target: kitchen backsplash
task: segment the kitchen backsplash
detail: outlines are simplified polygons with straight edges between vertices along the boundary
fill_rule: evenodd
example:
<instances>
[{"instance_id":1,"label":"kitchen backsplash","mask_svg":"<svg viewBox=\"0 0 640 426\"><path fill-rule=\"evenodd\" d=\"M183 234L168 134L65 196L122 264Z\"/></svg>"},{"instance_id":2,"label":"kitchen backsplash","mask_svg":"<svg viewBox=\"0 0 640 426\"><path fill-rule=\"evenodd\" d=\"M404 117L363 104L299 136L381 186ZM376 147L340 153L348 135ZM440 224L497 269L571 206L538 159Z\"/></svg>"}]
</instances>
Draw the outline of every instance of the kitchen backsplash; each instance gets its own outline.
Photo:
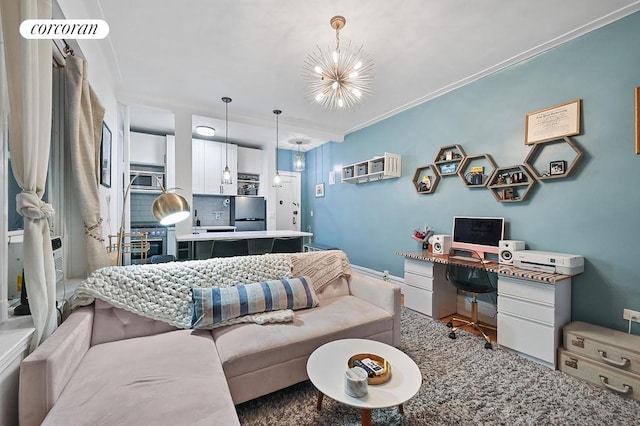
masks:
<instances>
[{"instance_id":1,"label":"kitchen backsplash","mask_svg":"<svg viewBox=\"0 0 640 426\"><path fill-rule=\"evenodd\" d=\"M158 197L159 193L146 193L132 192L130 195L130 220L132 224L143 222L148 223L158 222L152 214L152 208L154 200Z\"/></svg>"},{"instance_id":2,"label":"kitchen backsplash","mask_svg":"<svg viewBox=\"0 0 640 426\"><path fill-rule=\"evenodd\" d=\"M192 224L195 224L195 211L197 211L201 226L218 226L229 225L231 220L230 214L232 197L226 196L217 196L195 195L193 198L193 205L191 209L192 216L191 217Z\"/></svg>"}]
</instances>

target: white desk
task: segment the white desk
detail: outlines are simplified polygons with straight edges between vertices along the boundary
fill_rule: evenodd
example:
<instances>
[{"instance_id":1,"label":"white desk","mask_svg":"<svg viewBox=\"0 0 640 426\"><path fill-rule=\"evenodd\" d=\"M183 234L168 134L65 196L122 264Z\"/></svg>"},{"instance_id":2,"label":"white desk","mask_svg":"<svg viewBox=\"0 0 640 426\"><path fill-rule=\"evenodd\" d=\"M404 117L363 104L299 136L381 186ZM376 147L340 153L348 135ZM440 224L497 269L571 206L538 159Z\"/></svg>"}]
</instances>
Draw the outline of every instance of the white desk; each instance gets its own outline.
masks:
<instances>
[{"instance_id":1,"label":"white desk","mask_svg":"<svg viewBox=\"0 0 640 426\"><path fill-rule=\"evenodd\" d=\"M499 345L513 350L524 356L550 368L556 369L557 350L561 345L562 327L571 321L571 276L567 275L527 270L493 262L483 264L487 270L497 274L497 333ZM395 254L405 257L405 284L402 289L404 296L405 306L436 319L457 313L457 290L445 278L446 264L450 262L447 255L436 255L420 251L418 252L399 252ZM465 266L476 267L480 264L464 262Z\"/></svg>"}]
</instances>

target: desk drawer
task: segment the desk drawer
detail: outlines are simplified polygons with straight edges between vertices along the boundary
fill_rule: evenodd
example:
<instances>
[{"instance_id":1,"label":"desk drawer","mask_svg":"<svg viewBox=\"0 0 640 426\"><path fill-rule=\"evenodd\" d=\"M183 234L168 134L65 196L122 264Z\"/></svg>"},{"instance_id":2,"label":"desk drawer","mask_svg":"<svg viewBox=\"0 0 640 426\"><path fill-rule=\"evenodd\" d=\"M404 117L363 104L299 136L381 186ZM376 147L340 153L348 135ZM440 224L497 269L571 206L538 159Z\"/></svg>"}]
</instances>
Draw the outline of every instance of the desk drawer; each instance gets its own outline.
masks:
<instances>
[{"instance_id":1,"label":"desk drawer","mask_svg":"<svg viewBox=\"0 0 640 426\"><path fill-rule=\"evenodd\" d=\"M411 272L415 274L424 275L424 276L433 277L433 266L434 266L432 262L416 260L412 259L405 259L405 267L404 265L405 272Z\"/></svg>"},{"instance_id":2,"label":"desk drawer","mask_svg":"<svg viewBox=\"0 0 640 426\"><path fill-rule=\"evenodd\" d=\"M538 283L530 281L515 279L511 278L499 277L498 282L498 295L507 295L522 299L534 301L554 306L555 302L555 289L553 284Z\"/></svg>"},{"instance_id":3,"label":"desk drawer","mask_svg":"<svg viewBox=\"0 0 640 426\"><path fill-rule=\"evenodd\" d=\"M558 334L553 327L525 320L505 313L499 312L497 318L497 333L498 343L501 345L522 353L539 359L555 366L555 360L557 344L559 339Z\"/></svg>"},{"instance_id":4,"label":"desk drawer","mask_svg":"<svg viewBox=\"0 0 640 426\"><path fill-rule=\"evenodd\" d=\"M408 308L432 317L432 292L407 285L401 287L402 294L404 295L404 305Z\"/></svg>"},{"instance_id":5,"label":"desk drawer","mask_svg":"<svg viewBox=\"0 0 640 426\"><path fill-rule=\"evenodd\" d=\"M415 273L405 271L404 280L407 285L429 291L433 291L433 278L415 274Z\"/></svg>"},{"instance_id":6,"label":"desk drawer","mask_svg":"<svg viewBox=\"0 0 640 426\"><path fill-rule=\"evenodd\" d=\"M498 298L498 311L504 313L545 323L551 326L554 326L555 316L555 311L553 307L517 299L504 295L500 295Z\"/></svg>"}]
</instances>

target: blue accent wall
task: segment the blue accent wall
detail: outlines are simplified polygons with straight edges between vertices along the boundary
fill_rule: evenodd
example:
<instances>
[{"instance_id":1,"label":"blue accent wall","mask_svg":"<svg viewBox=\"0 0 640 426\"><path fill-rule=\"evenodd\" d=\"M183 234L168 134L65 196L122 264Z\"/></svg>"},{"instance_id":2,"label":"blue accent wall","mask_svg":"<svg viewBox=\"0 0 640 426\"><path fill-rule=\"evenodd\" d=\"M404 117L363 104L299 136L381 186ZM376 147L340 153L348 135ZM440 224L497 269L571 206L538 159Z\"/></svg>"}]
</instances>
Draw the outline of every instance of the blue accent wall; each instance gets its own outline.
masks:
<instances>
[{"instance_id":1,"label":"blue accent wall","mask_svg":"<svg viewBox=\"0 0 640 426\"><path fill-rule=\"evenodd\" d=\"M453 215L504 216L508 222L507 238L525 240L528 249L584 255L586 262L585 273L573 278L572 318L618 329L626 329L627 323L622 318L623 307L640 310L640 226L639 155L635 154L634 92L640 81L640 13L636 13L551 50L351 134L341 143L328 143L307 153L303 184L303 230L311 225L315 241L344 249L352 263L379 271L388 270L394 275L403 277L403 259L394 252L420 249L419 244L411 239L412 230L429 224L437 233L451 234ZM412 185L415 168L433 162L440 147L460 143L468 155L489 153L501 167L522 164L531 147L524 145L524 126L527 113L575 100L582 99L581 134L572 137L585 153L582 163L569 178L538 182L524 203L498 203L487 189L468 189L457 176L443 177L433 195L418 195ZM386 151L402 155L402 177L358 185L341 183L338 171L335 185L328 185L329 171L380 155ZM313 185L325 182L325 197L316 198ZM385 102L374 95L367 102ZM437 68L439 60L434 57L433 66Z\"/></svg>"}]
</instances>

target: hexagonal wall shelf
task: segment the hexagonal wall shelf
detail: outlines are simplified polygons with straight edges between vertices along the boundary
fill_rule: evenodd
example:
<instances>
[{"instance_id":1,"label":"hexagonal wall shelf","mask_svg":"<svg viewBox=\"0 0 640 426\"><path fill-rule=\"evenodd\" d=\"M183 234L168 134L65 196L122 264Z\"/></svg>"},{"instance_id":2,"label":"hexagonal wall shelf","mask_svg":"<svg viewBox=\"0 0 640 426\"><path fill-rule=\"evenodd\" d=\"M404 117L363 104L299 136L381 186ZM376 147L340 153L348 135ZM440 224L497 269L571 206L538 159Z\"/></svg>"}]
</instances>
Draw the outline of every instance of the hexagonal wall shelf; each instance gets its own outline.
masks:
<instances>
[{"instance_id":1,"label":"hexagonal wall shelf","mask_svg":"<svg viewBox=\"0 0 640 426\"><path fill-rule=\"evenodd\" d=\"M419 167L416 170L412 181L416 190L417 194L430 194L434 192L440 180L440 176L438 173L437 168L432 164Z\"/></svg>"},{"instance_id":2,"label":"hexagonal wall shelf","mask_svg":"<svg viewBox=\"0 0 640 426\"><path fill-rule=\"evenodd\" d=\"M497 166L490 154L478 154L476 155L470 155L466 156L460 165L457 173L463 182L465 186L472 188L482 188L487 186L492 175ZM474 167L482 167L482 171L475 172L473 171ZM491 170L485 171L485 166L488 166ZM468 174L466 170L471 167L471 172ZM473 163L482 164L477 166L472 166Z\"/></svg>"},{"instance_id":3,"label":"hexagonal wall shelf","mask_svg":"<svg viewBox=\"0 0 640 426\"><path fill-rule=\"evenodd\" d=\"M443 177L456 175L461 162L466 158L466 154L463 148L459 145L458 144L441 147L435 157L434 162L438 174Z\"/></svg>"},{"instance_id":4,"label":"hexagonal wall shelf","mask_svg":"<svg viewBox=\"0 0 640 426\"><path fill-rule=\"evenodd\" d=\"M568 137L563 137L563 138L546 142L534 144L524 161L524 163L535 175L540 180L555 179L564 178L570 175L581 160L584 155L582 151L577 144ZM536 168L534 164L539 155L546 147L557 144L561 144L566 143L575 153L575 157L568 163L564 160L560 160L553 162L551 162L549 174L541 174ZM554 168L552 163L556 163Z\"/></svg>"},{"instance_id":5,"label":"hexagonal wall shelf","mask_svg":"<svg viewBox=\"0 0 640 426\"><path fill-rule=\"evenodd\" d=\"M490 179L488 187L491 191L495 199L500 202L507 203L520 202L526 199L531 189L535 186L536 180L524 165L516 165L512 166L496 168Z\"/></svg>"}]
</instances>

